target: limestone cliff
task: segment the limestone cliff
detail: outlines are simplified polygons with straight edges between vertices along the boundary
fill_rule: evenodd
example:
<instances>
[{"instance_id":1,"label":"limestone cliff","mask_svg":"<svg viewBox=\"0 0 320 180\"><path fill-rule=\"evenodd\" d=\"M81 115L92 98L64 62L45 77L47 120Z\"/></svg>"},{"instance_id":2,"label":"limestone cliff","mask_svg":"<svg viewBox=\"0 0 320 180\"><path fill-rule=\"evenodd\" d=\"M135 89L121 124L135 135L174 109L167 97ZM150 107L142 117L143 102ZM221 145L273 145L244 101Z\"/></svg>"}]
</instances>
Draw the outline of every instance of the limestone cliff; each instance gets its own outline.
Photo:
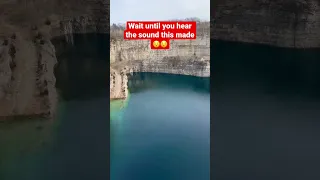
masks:
<instances>
[{"instance_id":1,"label":"limestone cliff","mask_svg":"<svg viewBox=\"0 0 320 180\"><path fill-rule=\"evenodd\" d=\"M23 2L11 1L0 2L0 120L9 119L22 116L25 117L41 116L49 117L55 114L57 95L55 86L54 67L57 62L55 48L50 40L58 36L65 36L66 41L73 43L73 34L91 32L104 33L108 32L108 13L109 1L101 0L68 0L64 1L56 0L49 1L36 0Z\"/></svg>"},{"instance_id":2,"label":"limestone cliff","mask_svg":"<svg viewBox=\"0 0 320 180\"><path fill-rule=\"evenodd\" d=\"M6 119L18 116L44 116L46 117L54 115L57 99L57 95L55 87L54 67L57 62L55 54L56 52L51 40L56 37L64 36L66 41L73 45L73 34L78 33L109 33L109 1L105 0L57 0L45 1L41 0L25 1L10 1L0 2L0 116L0 120ZM175 73L199 76L209 76L210 72L209 67L209 35L208 30L203 33L197 32L199 36L196 41L172 41L170 50L162 51L151 51L147 41L124 41L120 39L111 41L111 77L110 94L111 98L125 98L127 95L127 80L126 73L134 71Z\"/></svg>"},{"instance_id":3,"label":"limestone cliff","mask_svg":"<svg viewBox=\"0 0 320 180\"><path fill-rule=\"evenodd\" d=\"M148 40L132 41L123 40L122 38L115 38L110 41L110 54L111 68L115 71L110 73L111 80L110 83L110 98L116 98L115 94L128 91L126 87L117 86L117 84L127 84L126 74L133 72L149 72L166 73L188 75L204 77L210 77L210 44L209 31L203 31L202 33L198 33L196 40L171 40L169 50L150 50L150 43ZM125 72L117 75L114 72L118 72ZM124 93L121 97L125 98ZM205 29L209 30L209 26ZM118 77L116 76L122 76L122 78ZM121 83L116 81L121 81Z\"/></svg>"},{"instance_id":4,"label":"limestone cliff","mask_svg":"<svg viewBox=\"0 0 320 180\"><path fill-rule=\"evenodd\" d=\"M111 68L110 75L110 99L112 100L121 99L125 99L128 95L127 81L128 81L127 77L124 70L120 72L120 73Z\"/></svg>"},{"instance_id":5,"label":"limestone cliff","mask_svg":"<svg viewBox=\"0 0 320 180\"><path fill-rule=\"evenodd\" d=\"M320 47L320 3L316 0L281 0L277 1L273 0L258 0L254 1L250 0L240 0L236 1L232 0L218 0L214 2L215 4L215 20L212 26L211 36L213 39L264 44L283 47L310 48Z\"/></svg>"},{"instance_id":6,"label":"limestone cliff","mask_svg":"<svg viewBox=\"0 0 320 180\"><path fill-rule=\"evenodd\" d=\"M1 73L0 80L0 116L2 120L7 116L18 116L23 115L32 116L36 115L45 116L52 114L54 110L56 101L55 80L53 73L53 68L56 62L55 50L49 39L47 39L39 34L41 32L33 32L36 34L33 40L16 32L10 38L2 40L2 44L0 47L0 69Z\"/></svg>"}]
</instances>

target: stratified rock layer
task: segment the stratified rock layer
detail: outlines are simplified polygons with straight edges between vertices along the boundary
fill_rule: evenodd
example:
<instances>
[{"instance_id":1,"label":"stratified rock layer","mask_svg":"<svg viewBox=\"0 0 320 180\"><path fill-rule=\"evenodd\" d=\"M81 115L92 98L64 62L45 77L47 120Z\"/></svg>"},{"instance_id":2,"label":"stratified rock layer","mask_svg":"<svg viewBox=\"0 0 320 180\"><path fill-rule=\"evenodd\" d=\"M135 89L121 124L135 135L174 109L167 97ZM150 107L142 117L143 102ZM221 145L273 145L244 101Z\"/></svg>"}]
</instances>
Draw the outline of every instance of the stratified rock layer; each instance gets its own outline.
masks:
<instances>
[{"instance_id":1,"label":"stratified rock layer","mask_svg":"<svg viewBox=\"0 0 320 180\"><path fill-rule=\"evenodd\" d=\"M320 3L316 0L284 0L280 1L268 0L258 0L254 1L250 0L218 0L214 2L215 6L215 20L211 28L211 36L213 39L244 42L263 44L284 47L309 48L320 47Z\"/></svg>"},{"instance_id":2,"label":"stratified rock layer","mask_svg":"<svg viewBox=\"0 0 320 180\"><path fill-rule=\"evenodd\" d=\"M111 48L110 53L111 67L113 70L110 75L110 95L111 99L126 98L127 93L127 74L133 72L151 72L164 73L188 75L195 76L206 77L210 77L210 45L209 32L203 36L198 36L196 40L172 40L170 46L170 50L150 50L150 41L138 41L114 40L111 41ZM121 73L114 73L116 72L123 72Z\"/></svg>"}]
</instances>

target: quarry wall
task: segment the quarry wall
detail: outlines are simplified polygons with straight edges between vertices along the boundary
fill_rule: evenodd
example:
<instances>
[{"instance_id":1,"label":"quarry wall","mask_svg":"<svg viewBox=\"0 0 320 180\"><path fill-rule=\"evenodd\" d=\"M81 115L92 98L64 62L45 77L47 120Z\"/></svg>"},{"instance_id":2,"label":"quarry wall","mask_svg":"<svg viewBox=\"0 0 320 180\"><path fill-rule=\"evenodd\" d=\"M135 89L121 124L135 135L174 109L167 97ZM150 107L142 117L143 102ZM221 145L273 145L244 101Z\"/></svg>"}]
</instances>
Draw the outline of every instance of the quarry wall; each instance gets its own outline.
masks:
<instances>
[{"instance_id":1,"label":"quarry wall","mask_svg":"<svg viewBox=\"0 0 320 180\"><path fill-rule=\"evenodd\" d=\"M110 73L110 95L111 99L122 99L126 98L128 93L127 86L127 74L134 72L150 72L165 73L187 75L205 77L210 77L210 44L209 31L197 35L197 40L171 40L170 45L170 49L166 50L151 50L149 40L138 40L132 41L124 40L121 38L117 38L111 39L110 46L110 68L114 71ZM210 30L208 26L207 30Z\"/></svg>"},{"instance_id":2,"label":"quarry wall","mask_svg":"<svg viewBox=\"0 0 320 180\"><path fill-rule=\"evenodd\" d=\"M280 1L270 0L240 0L236 1L230 0L217 0L215 3L215 20L211 28L212 28L211 37L214 39L220 40L244 42L261 44L265 44L282 47L297 48L316 48L320 47L320 2L315 0L284 0Z\"/></svg>"},{"instance_id":3,"label":"quarry wall","mask_svg":"<svg viewBox=\"0 0 320 180\"><path fill-rule=\"evenodd\" d=\"M0 19L0 120L14 119L17 117L50 117L54 116L58 97L55 86L54 68L57 62L56 53L56 49L50 39L63 36L68 43L74 44L73 34L98 33L109 33L109 3L105 0L71 0L61 1L55 0L46 2L38 0L17 5L15 1L7 1L0 4L0 9L2 13ZM124 41L120 39L110 41L111 47L111 52L110 56L111 64L110 78L117 77L110 85L110 91L113 87L118 91L121 86L121 93L110 94L111 98L121 98L126 97L126 74L133 71L152 72L159 72L200 76L210 76L210 71L209 67L210 61L209 55L210 50L209 31L206 31L206 36L200 37L195 41L173 41L171 45L172 49L165 51L151 51L149 47L149 43L145 41ZM114 81L119 85L112 86ZM77 8L73 5L77 2Z\"/></svg>"},{"instance_id":4,"label":"quarry wall","mask_svg":"<svg viewBox=\"0 0 320 180\"><path fill-rule=\"evenodd\" d=\"M56 53L55 48L51 42L52 37L65 36L66 41L72 44L73 40L72 34L79 33L108 33L109 3L103 0L74 0L60 1L56 0L50 1L45 1L35 0L31 2L19 3L12 1L0 2L0 40L0 121L3 120L31 117L54 117L58 95L56 91L55 84L54 68L57 62ZM73 5L77 3L77 8Z\"/></svg>"}]
</instances>

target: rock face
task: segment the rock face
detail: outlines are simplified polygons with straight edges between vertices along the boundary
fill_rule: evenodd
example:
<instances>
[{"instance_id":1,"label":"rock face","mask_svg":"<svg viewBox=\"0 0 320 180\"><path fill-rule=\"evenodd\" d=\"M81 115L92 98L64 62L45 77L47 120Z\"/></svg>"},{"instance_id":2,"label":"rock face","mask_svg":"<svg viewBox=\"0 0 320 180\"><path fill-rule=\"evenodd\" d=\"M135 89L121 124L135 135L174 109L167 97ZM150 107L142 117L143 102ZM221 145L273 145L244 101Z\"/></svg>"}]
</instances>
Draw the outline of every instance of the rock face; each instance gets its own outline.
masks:
<instances>
[{"instance_id":1,"label":"rock face","mask_svg":"<svg viewBox=\"0 0 320 180\"><path fill-rule=\"evenodd\" d=\"M56 100L55 80L53 72L53 68L56 62L55 50L49 39L46 39L42 36L36 35L32 41L18 34L13 34L11 38L3 39L0 48L0 110L0 119L6 119L10 117L21 116L47 116L53 114L55 108Z\"/></svg>"},{"instance_id":2,"label":"rock face","mask_svg":"<svg viewBox=\"0 0 320 180\"><path fill-rule=\"evenodd\" d=\"M116 99L121 96L115 96L115 94L119 94L119 92L124 92L121 98L126 98L127 86L126 88L127 80L126 74L133 72L149 72L166 73L187 75L205 77L210 77L210 46L209 31L206 35L198 36L196 40L172 40L170 46L170 50L151 50L150 47L149 41L129 41L118 39L111 41L110 54L111 68L115 70L110 74L111 79L110 86L110 95L111 99ZM123 73L116 76L114 72L121 72ZM124 86L116 85L118 84L123 84ZM117 78L120 75L121 77Z\"/></svg>"},{"instance_id":3,"label":"rock face","mask_svg":"<svg viewBox=\"0 0 320 180\"><path fill-rule=\"evenodd\" d=\"M241 0L237 1L231 0L219 0L215 2L215 21L212 26L212 32L211 36L213 39L264 44L283 47L310 48L320 47L320 2L316 0L283 0L279 1L271 0Z\"/></svg>"},{"instance_id":4,"label":"rock face","mask_svg":"<svg viewBox=\"0 0 320 180\"><path fill-rule=\"evenodd\" d=\"M0 3L0 12L2 12L0 19L0 120L8 119L19 116L43 116L47 117L55 114L57 99L57 95L55 87L54 67L57 62L55 48L50 41L57 36L64 36L66 41L73 44L73 34L78 33L109 33L109 1L105 0L70 0L62 1L54 0L50 1L34 0L32 1L26 1L22 4L15 1L7 1ZM209 32L205 32L205 35L198 37L196 41L172 41L170 50L162 51L151 51L149 47L149 42L145 41L134 41L112 40L110 58L112 64L110 78L111 78L110 93L111 99L119 99L126 98L128 93L127 86L127 78L126 74L133 71L144 72L159 72L192 75L197 76L210 76L209 61L209 41ZM76 2L77 6L73 6Z\"/></svg>"},{"instance_id":5,"label":"rock face","mask_svg":"<svg viewBox=\"0 0 320 180\"><path fill-rule=\"evenodd\" d=\"M35 0L21 4L14 1L6 1L0 3L0 12L2 13L0 17L0 121L20 117L49 117L55 114L57 99L57 95L55 86L54 67L57 62L55 48L51 42L52 39L58 36L64 36L67 42L73 43L73 38L72 34L79 33L109 33L108 19L109 1L103 0L81 0L77 1L73 0L59 1L58 0L46 1ZM78 7L73 7L76 2Z\"/></svg>"},{"instance_id":6,"label":"rock face","mask_svg":"<svg viewBox=\"0 0 320 180\"><path fill-rule=\"evenodd\" d=\"M120 72L120 73L112 69L111 68L110 75L110 98L111 100L124 99L128 96L128 89L127 84L128 80L124 70Z\"/></svg>"}]
</instances>

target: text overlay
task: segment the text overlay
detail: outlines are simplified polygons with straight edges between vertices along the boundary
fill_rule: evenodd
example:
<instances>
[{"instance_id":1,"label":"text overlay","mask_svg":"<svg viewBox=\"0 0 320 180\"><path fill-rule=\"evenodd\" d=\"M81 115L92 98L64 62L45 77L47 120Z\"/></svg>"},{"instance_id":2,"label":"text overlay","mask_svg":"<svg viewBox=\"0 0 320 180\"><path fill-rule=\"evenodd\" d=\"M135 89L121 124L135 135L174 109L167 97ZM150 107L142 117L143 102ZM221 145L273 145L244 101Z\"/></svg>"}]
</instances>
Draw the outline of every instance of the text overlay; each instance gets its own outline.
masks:
<instances>
[{"instance_id":1,"label":"text overlay","mask_svg":"<svg viewBox=\"0 0 320 180\"><path fill-rule=\"evenodd\" d=\"M126 29L124 32L124 39L129 40L151 40L151 49L170 49L170 40L189 40L196 39L196 21L160 21L156 22L150 21L128 21L126 24Z\"/></svg>"}]
</instances>

